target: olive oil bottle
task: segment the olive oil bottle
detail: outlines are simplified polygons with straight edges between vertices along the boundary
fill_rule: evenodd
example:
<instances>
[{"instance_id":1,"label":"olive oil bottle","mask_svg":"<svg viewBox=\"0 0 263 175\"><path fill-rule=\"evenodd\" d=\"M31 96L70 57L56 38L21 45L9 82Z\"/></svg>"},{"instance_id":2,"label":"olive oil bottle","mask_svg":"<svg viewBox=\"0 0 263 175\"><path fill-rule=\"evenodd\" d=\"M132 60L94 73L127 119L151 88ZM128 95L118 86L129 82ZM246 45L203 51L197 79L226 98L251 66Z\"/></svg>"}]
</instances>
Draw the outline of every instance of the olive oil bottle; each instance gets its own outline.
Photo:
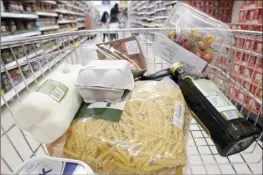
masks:
<instances>
[{"instance_id":1,"label":"olive oil bottle","mask_svg":"<svg viewBox=\"0 0 263 175\"><path fill-rule=\"evenodd\" d=\"M214 143L217 149L218 153L222 156L227 156L235 154L240 152L244 150L250 146L255 140L259 135L259 131L255 128L251 122L247 121L237 109L231 102L215 84L210 80L204 77L199 76L185 73L180 63L176 63L168 70L168 69L160 71L155 74L145 76L140 80L148 80L159 79L163 76L170 76L180 87L186 101L188 105L191 109L194 117L204 130L210 136Z\"/></svg>"}]
</instances>

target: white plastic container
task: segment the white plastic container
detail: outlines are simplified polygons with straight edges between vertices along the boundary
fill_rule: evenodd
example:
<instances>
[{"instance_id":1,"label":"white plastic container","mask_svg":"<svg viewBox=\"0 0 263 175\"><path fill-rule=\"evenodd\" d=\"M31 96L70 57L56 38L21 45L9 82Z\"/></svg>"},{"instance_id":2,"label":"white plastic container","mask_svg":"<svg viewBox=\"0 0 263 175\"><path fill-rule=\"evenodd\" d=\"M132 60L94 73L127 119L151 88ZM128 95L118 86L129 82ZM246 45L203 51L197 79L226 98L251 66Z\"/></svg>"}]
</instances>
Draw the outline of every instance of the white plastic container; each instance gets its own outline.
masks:
<instances>
[{"instance_id":1,"label":"white plastic container","mask_svg":"<svg viewBox=\"0 0 263 175\"><path fill-rule=\"evenodd\" d=\"M54 72L51 76L44 81L35 91L30 93L22 102L18 109L14 115L14 121L17 126L21 129L29 132L33 137L37 141L43 144L48 144L53 142L63 135L65 133L79 108L82 103L82 100L75 85L77 73L71 72L66 74L59 72Z\"/></svg>"},{"instance_id":2,"label":"white plastic container","mask_svg":"<svg viewBox=\"0 0 263 175\"><path fill-rule=\"evenodd\" d=\"M90 167L85 163L81 161L77 160L68 159L52 157L36 157L28 160L21 164L19 168L12 174L17 175L26 175L24 174L31 175L47 175L51 174L62 175L92 175L94 174Z\"/></svg>"},{"instance_id":3,"label":"white plastic container","mask_svg":"<svg viewBox=\"0 0 263 175\"><path fill-rule=\"evenodd\" d=\"M115 102L119 102L123 95L125 90L132 90L134 87L134 81L132 73L130 69L129 62L124 60L95 60L90 63L81 69L79 72L76 85L81 96L86 103L91 103L100 101Z\"/></svg>"}]
</instances>

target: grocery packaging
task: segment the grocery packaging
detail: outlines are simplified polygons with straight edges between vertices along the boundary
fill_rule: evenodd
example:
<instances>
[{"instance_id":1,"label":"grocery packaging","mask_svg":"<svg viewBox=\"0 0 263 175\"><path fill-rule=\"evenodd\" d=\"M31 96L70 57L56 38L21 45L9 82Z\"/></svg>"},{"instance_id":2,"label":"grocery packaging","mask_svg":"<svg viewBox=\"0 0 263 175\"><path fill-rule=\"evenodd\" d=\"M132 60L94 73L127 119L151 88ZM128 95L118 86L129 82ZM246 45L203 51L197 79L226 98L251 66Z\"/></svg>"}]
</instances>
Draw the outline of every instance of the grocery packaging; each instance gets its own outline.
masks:
<instances>
[{"instance_id":1,"label":"grocery packaging","mask_svg":"<svg viewBox=\"0 0 263 175\"><path fill-rule=\"evenodd\" d=\"M204 69L207 63L214 64L217 54L223 50L225 44L230 43L231 39L231 34L227 31L230 28L225 24L186 4L182 3L177 3L171 13L168 17L164 23L164 28L176 28L173 30L161 31L156 37L155 43L153 49L154 53L159 57L171 64L178 61L183 63L184 67L187 72L195 73L201 73Z\"/></svg>"},{"instance_id":2,"label":"grocery packaging","mask_svg":"<svg viewBox=\"0 0 263 175\"><path fill-rule=\"evenodd\" d=\"M62 175L92 175L94 174L90 168L87 164L83 162L78 160L49 157L35 157L28 160L21 164L19 168L12 174L15 175L25 175L23 174L32 175L38 174L41 175L51 174Z\"/></svg>"},{"instance_id":3,"label":"grocery packaging","mask_svg":"<svg viewBox=\"0 0 263 175\"><path fill-rule=\"evenodd\" d=\"M123 95L125 90L132 90L134 87L134 81L132 73L129 66L129 62L125 60L94 60L81 69L79 72L76 85L80 94L85 102L90 103L101 101L116 102L120 101Z\"/></svg>"},{"instance_id":4,"label":"grocery packaging","mask_svg":"<svg viewBox=\"0 0 263 175\"><path fill-rule=\"evenodd\" d=\"M22 102L14 116L14 121L19 128L27 131L31 133L34 139L41 143L50 143L54 141L60 137L68 128L70 124L82 102L82 101L75 86L76 76L71 76L71 74L65 74L58 72L54 72L51 76L44 81L35 91L30 93Z\"/></svg>"},{"instance_id":5,"label":"grocery packaging","mask_svg":"<svg viewBox=\"0 0 263 175\"><path fill-rule=\"evenodd\" d=\"M237 109L231 102L212 81L200 76L185 73L182 67L179 63L175 63L175 64L171 66L170 70L174 80L177 82L180 87L185 98L187 103L194 113L192 114L205 131L212 139L216 146L217 150L221 156L227 156L238 153L244 150L250 146L259 135L259 131L248 121L241 115ZM144 76L143 80L148 80L155 77L153 73L152 75ZM238 96L242 102L245 97ZM168 72L169 68L162 71Z\"/></svg>"},{"instance_id":6,"label":"grocery packaging","mask_svg":"<svg viewBox=\"0 0 263 175\"><path fill-rule=\"evenodd\" d=\"M53 156L73 158L86 162L96 173L111 174L170 174L182 174L182 168L186 163L186 149L185 144L191 118L190 112L185 103L183 97L179 88L166 82L154 81L141 82L137 81L134 89L123 111L119 121L109 121L109 119L99 119L87 117L88 113L78 112L67 133L55 142L47 146L49 154Z\"/></svg>"},{"instance_id":7,"label":"grocery packaging","mask_svg":"<svg viewBox=\"0 0 263 175\"><path fill-rule=\"evenodd\" d=\"M125 38L108 42L97 44L97 50L98 58L101 60L107 59L114 60L127 60L130 64L130 66L134 75L134 77L137 77L141 75L146 72L146 61L139 44L135 36Z\"/></svg>"}]
</instances>

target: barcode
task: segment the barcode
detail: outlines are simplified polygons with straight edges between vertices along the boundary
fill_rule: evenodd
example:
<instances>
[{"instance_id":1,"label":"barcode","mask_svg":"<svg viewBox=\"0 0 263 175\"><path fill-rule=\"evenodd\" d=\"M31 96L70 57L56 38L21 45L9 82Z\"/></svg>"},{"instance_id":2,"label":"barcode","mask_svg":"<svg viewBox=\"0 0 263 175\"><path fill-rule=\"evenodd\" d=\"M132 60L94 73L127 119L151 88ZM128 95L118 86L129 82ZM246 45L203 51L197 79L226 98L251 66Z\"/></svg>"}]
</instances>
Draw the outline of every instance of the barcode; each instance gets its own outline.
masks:
<instances>
[{"instance_id":1,"label":"barcode","mask_svg":"<svg viewBox=\"0 0 263 175\"><path fill-rule=\"evenodd\" d=\"M51 92L50 96L57 101L60 101L63 96L65 92L58 87L57 87Z\"/></svg>"},{"instance_id":2,"label":"barcode","mask_svg":"<svg viewBox=\"0 0 263 175\"><path fill-rule=\"evenodd\" d=\"M226 111L222 113L227 117L228 120L230 120L238 118L238 114L237 114L236 110L232 110L230 111Z\"/></svg>"}]
</instances>

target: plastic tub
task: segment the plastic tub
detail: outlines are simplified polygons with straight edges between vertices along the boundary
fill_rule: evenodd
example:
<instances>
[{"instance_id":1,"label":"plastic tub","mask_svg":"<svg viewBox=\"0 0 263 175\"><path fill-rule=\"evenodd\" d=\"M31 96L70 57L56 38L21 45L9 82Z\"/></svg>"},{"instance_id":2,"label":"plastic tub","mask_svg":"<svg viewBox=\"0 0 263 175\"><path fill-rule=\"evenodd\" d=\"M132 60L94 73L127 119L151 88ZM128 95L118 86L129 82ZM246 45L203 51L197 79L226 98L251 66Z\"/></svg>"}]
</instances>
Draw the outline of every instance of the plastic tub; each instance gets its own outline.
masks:
<instances>
[{"instance_id":1,"label":"plastic tub","mask_svg":"<svg viewBox=\"0 0 263 175\"><path fill-rule=\"evenodd\" d=\"M90 167L85 163L81 161L77 160L60 158L52 157L36 157L28 160L21 164L19 168L12 174L17 175L22 175L26 174L31 175L39 174L44 175L54 174L59 175L88 175L92 175L94 174Z\"/></svg>"}]
</instances>

